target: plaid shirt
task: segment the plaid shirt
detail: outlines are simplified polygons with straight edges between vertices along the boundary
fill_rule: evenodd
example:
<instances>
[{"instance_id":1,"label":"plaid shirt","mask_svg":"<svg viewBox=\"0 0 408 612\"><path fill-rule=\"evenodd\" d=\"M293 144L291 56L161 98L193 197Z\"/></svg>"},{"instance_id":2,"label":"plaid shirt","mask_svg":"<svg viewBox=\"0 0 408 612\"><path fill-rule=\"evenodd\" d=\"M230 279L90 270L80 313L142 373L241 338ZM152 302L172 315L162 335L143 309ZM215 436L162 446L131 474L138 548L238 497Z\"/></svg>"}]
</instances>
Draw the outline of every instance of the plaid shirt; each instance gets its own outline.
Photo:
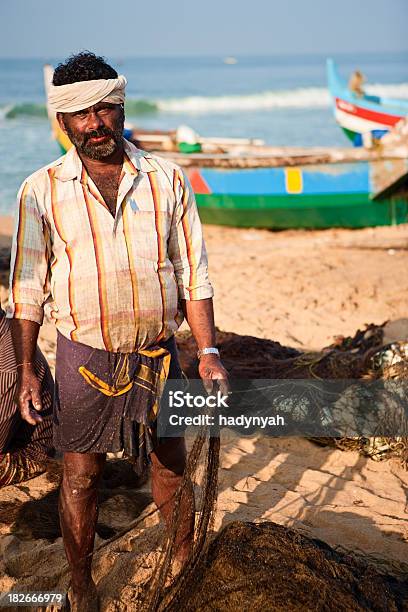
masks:
<instances>
[{"instance_id":1,"label":"plaid shirt","mask_svg":"<svg viewBox=\"0 0 408 612\"><path fill-rule=\"evenodd\" d=\"M42 324L45 303L50 303L50 314L63 336L93 347L116 352L130 352L147 347L171 336L182 321L179 299L198 300L212 297L213 291L208 279L207 257L193 191L183 171L172 162L147 154L125 140L125 156L119 187L115 217L111 214L95 184L91 179L74 147L64 156L30 176L21 187L11 261L9 317L27 319Z\"/></svg>"}]
</instances>

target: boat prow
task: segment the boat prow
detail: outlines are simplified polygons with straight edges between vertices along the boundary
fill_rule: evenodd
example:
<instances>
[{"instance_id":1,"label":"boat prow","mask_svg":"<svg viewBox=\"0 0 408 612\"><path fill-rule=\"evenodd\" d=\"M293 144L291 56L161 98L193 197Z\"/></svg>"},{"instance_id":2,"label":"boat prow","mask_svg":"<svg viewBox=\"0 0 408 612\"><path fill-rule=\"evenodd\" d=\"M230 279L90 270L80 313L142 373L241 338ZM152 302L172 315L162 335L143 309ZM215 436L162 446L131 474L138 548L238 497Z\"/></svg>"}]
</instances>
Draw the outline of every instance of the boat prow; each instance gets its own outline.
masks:
<instances>
[{"instance_id":1,"label":"boat prow","mask_svg":"<svg viewBox=\"0 0 408 612\"><path fill-rule=\"evenodd\" d=\"M408 114L408 100L399 100L364 94L360 96L350 90L345 80L340 76L336 64L330 57L327 61L327 77L329 91L332 99L335 118L337 122L355 146L372 143L373 139L378 140Z\"/></svg>"}]
</instances>

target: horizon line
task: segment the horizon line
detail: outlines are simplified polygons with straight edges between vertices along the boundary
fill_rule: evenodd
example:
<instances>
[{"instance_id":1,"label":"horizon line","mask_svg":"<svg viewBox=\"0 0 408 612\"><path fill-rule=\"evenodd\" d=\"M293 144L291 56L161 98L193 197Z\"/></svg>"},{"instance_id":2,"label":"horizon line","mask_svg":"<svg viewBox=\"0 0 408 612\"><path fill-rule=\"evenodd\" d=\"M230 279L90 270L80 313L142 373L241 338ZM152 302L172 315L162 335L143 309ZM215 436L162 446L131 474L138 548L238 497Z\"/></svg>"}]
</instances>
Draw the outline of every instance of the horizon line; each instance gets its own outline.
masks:
<instances>
[{"instance_id":1,"label":"horizon line","mask_svg":"<svg viewBox=\"0 0 408 612\"><path fill-rule=\"evenodd\" d=\"M109 57L119 60L142 59L183 59L206 58L218 58L222 59L230 57L239 58L257 58L300 57L329 56L333 55L342 56L365 55L401 55L408 54L408 49L379 51L374 49L370 50L362 50L346 51L342 50L293 52L247 53L234 53L233 51L204 53L184 55L180 54L162 54L148 55L144 54L138 55L124 55L120 54L116 55L104 54L104 57ZM39 60L56 59L62 57L66 57L66 55L43 54L45 55L0 55L0 60ZM76 52L84 51L86 49L81 49Z\"/></svg>"}]
</instances>

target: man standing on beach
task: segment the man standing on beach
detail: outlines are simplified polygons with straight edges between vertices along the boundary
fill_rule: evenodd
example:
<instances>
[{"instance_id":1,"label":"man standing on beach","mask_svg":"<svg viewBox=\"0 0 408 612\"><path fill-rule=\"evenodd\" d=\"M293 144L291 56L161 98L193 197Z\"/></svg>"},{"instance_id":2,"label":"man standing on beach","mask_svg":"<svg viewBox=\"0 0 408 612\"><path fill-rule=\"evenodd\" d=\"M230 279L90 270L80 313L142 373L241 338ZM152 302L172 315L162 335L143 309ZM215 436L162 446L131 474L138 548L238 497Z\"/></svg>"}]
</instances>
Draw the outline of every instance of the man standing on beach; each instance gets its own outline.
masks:
<instances>
[{"instance_id":1,"label":"man standing on beach","mask_svg":"<svg viewBox=\"0 0 408 612\"><path fill-rule=\"evenodd\" d=\"M73 56L56 68L49 94L50 107L56 112L59 124L74 145L65 156L33 174L22 186L12 255L10 313L13 323L13 338L20 368L19 393L21 407L25 398L32 399L35 408L40 409L38 397L39 382L31 363L45 303L50 301L58 332L56 367L55 447L64 453L64 472L60 498L60 519L66 553L72 571L71 608L82 611L97 609L96 589L90 573L97 512L97 487L107 452L121 451L136 457L142 470L145 457L150 456L152 467L152 493L166 523L170 524L174 507L174 495L180 484L187 456L183 436L158 440L155 425L161 390L166 379L181 377L174 334L185 315L200 350L199 372L208 390L216 379L226 386L227 375L216 350L212 300L213 291L208 279L206 253L194 195L182 170L172 162L145 153L123 139L125 78L94 54L86 52ZM194 501L192 491L181 499L180 521L176 541L178 560L183 563L191 551L194 523Z\"/></svg>"}]
</instances>

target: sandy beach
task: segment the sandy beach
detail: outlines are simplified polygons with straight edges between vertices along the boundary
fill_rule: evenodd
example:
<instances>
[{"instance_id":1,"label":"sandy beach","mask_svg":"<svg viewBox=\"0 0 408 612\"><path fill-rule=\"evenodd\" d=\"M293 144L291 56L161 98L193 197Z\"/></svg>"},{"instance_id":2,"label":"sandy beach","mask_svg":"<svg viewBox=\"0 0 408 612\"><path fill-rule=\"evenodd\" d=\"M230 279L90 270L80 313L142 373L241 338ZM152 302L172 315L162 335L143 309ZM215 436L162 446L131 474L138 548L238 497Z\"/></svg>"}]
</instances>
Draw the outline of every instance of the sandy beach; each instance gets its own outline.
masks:
<instances>
[{"instance_id":1,"label":"sandy beach","mask_svg":"<svg viewBox=\"0 0 408 612\"><path fill-rule=\"evenodd\" d=\"M359 230L295 231L274 232L205 226L205 233L210 264L210 274L215 290L216 324L221 330L267 338L301 350L320 349L332 343L336 335L349 336L370 323L381 324L388 320L386 340L401 339L407 333L408 255L408 225ZM407 570L408 512L408 474L392 461L376 462L358 454L318 446L305 439L229 436L222 441L219 495L215 523L216 531L232 520L255 521L267 520L294 527L341 550L349 550L367 557L385 570L400 573ZM0 538L0 592L16 587L47 588L66 585L66 570L61 538L53 526L47 539L41 529L41 512L45 512L44 499L56 510L56 491L58 484L58 465L52 471L21 485L1 490ZM104 610L130 610L133 589L148 573L160 532L156 514L95 554L94 568ZM136 490L130 486L113 486L107 481L102 498L100 522L110 534L126 527L143 511L147 513L152 509L148 485ZM56 330L48 321L41 330L40 346L53 366ZM12 225L10 218L0 218L0 248L8 248ZM5 272L1 276L0 299L4 305L7 294ZM107 537L100 528L96 548L102 547ZM37 518L37 524L29 519L28 508Z\"/></svg>"}]
</instances>

